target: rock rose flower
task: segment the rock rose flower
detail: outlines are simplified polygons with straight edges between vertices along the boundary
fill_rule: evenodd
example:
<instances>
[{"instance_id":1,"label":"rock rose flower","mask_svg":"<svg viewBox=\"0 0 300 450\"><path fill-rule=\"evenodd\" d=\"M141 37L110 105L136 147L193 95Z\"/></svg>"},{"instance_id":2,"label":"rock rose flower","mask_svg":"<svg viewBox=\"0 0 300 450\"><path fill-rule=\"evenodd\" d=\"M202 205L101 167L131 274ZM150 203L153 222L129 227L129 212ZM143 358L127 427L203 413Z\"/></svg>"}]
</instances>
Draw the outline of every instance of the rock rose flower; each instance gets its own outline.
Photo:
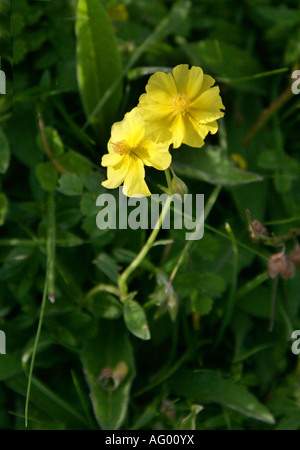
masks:
<instances>
[{"instance_id":1,"label":"rock rose flower","mask_svg":"<svg viewBox=\"0 0 300 450\"><path fill-rule=\"evenodd\" d=\"M215 81L211 76L204 74L202 68L193 66L190 70L187 64L182 64L175 67L172 73L157 72L151 76L146 87L146 93L141 95L138 106L141 114L149 130L151 138L157 142L167 142L172 143L174 148L178 148L182 144L186 144L192 147L200 147L204 145L204 140L208 133L215 134L218 129L217 120L225 115L222 109L225 109L219 94L219 87L213 86Z\"/></svg>"},{"instance_id":2,"label":"rock rose flower","mask_svg":"<svg viewBox=\"0 0 300 450\"><path fill-rule=\"evenodd\" d=\"M151 194L145 181L145 174L144 165L153 167L158 170L164 170L168 168L171 163L171 156L168 150L170 144L166 143L156 143L149 139L146 133L144 121L140 115L138 109L136 108L126 114L122 122L117 122L112 126L111 137L108 143L108 153L102 157L102 166L107 167L107 180L102 183L103 186L110 189L118 188L123 182L123 193L129 197L149 196Z\"/></svg>"}]
</instances>

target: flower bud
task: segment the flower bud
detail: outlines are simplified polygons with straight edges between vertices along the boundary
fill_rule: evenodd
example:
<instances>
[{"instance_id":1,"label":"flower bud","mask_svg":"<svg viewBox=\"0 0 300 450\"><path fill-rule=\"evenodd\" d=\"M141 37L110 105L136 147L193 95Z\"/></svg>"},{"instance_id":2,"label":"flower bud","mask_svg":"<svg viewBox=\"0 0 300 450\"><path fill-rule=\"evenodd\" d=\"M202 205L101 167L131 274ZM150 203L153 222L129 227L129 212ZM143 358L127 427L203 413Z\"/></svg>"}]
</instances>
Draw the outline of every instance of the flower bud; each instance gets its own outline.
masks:
<instances>
[{"instance_id":1,"label":"flower bud","mask_svg":"<svg viewBox=\"0 0 300 450\"><path fill-rule=\"evenodd\" d=\"M188 193L188 189L186 185L180 178L175 175L174 175L172 180L171 183L171 188L172 194L179 194L183 199L184 197L184 195Z\"/></svg>"},{"instance_id":2,"label":"flower bud","mask_svg":"<svg viewBox=\"0 0 300 450\"><path fill-rule=\"evenodd\" d=\"M99 383L104 389L108 391L112 391L116 389L120 383L127 375L129 370L127 365L124 361L120 361L116 367L112 367L108 366L102 369L99 376L95 381Z\"/></svg>"},{"instance_id":3,"label":"flower bud","mask_svg":"<svg viewBox=\"0 0 300 450\"><path fill-rule=\"evenodd\" d=\"M292 260L286 255L284 254L285 250L283 250L283 251L277 254L271 255L271 256L268 262L268 269L269 275L271 278L275 278L279 273L285 280L290 279L294 277L295 273L295 266Z\"/></svg>"}]
</instances>

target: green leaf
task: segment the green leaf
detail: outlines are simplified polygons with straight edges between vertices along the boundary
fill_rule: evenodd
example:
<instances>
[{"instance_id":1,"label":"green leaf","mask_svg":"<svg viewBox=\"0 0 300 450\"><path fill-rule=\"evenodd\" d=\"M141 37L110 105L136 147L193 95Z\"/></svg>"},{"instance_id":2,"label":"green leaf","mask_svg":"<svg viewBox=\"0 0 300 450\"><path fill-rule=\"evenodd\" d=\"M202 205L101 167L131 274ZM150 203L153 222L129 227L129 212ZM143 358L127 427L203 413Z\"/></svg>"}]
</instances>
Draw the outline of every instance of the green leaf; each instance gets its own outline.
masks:
<instances>
[{"instance_id":1,"label":"green leaf","mask_svg":"<svg viewBox=\"0 0 300 450\"><path fill-rule=\"evenodd\" d=\"M23 371L21 362L22 352L19 350L12 352L8 353L4 356L0 356L0 381L3 381L17 374L22 372Z\"/></svg>"},{"instance_id":2,"label":"green leaf","mask_svg":"<svg viewBox=\"0 0 300 450\"><path fill-rule=\"evenodd\" d=\"M0 128L0 173L3 174L6 172L9 166L10 158L10 150L8 141L1 127Z\"/></svg>"},{"instance_id":3,"label":"green leaf","mask_svg":"<svg viewBox=\"0 0 300 450\"><path fill-rule=\"evenodd\" d=\"M256 9L256 12L266 20L269 22L272 22L277 25L279 24L284 25L288 25L293 26L300 22L300 11L290 8L289 8L284 5L280 5L279 7L271 6L261 6Z\"/></svg>"},{"instance_id":4,"label":"green leaf","mask_svg":"<svg viewBox=\"0 0 300 450\"><path fill-rule=\"evenodd\" d=\"M208 372L195 373L185 370L181 370L171 379L169 384L171 391L174 395L190 399L194 402L198 402L202 404L216 403L227 407L237 411L245 415L270 424L274 424L275 420L269 410L252 395L245 386L239 385L228 379L223 379L214 373Z\"/></svg>"},{"instance_id":5,"label":"green leaf","mask_svg":"<svg viewBox=\"0 0 300 450\"><path fill-rule=\"evenodd\" d=\"M79 89L85 112L88 117L93 111L104 94L118 78L121 73L121 61L112 27L108 16L101 4L100 0L79 0L77 8L76 35L77 33L77 74ZM122 90L121 82L110 98L94 118L92 122L96 135L104 142L107 138L111 125L114 120L121 100Z\"/></svg>"},{"instance_id":6,"label":"green leaf","mask_svg":"<svg viewBox=\"0 0 300 450\"><path fill-rule=\"evenodd\" d=\"M196 291L204 295L209 296L218 297L225 291L226 285L224 279L220 276L216 274L207 272L208 273L201 273L188 272L180 274L176 279L174 283L176 290L179 294L183 296L187 296L191 295Z\"/></svg>"},{"instance_id":7,"label":"green leaf","mask_svg":"<svg viewBox=\"0 0 300 450\"><path fill-rule=\"evenodd\" d=\"M205 315L209 314L212 309L213 305L213 300L210 296L196 292L196 294L192 296L191 300L193 313L194 312L198 312L202 314L200 315Z\"/></svg>"},{"instance_id":8,"label":"green leaf","mask_svg":"<svg viewBox=\"0 0 300 450\"><path fill-rule=\"evenodd\" d=\"M117 283L118 277L118 267L115 261L108 255L104 253L101 253L93 262L109 279L115 283Z\"/></svg>"},{"instance_id":9,"label":"green leaf","mask_svg":"<svg viewBox=\"0 0 300 450\"><path fill-rule=\"evenodd\" d=\"M50 192L55 190L57 185L58 175L57 171L54 166L51 162L44 162L46 163L41 163L36 166L35 171L36 176L43 189Z\"/></svg>"},{"instance_id":10,"label":"green leaf","mask_svg":"<svg viewBox=\"0 0 300 450\"><path fill-rule=\"evenodd\" d=\"M182 176L197 180L201 180L213 184L232 185L230 186L245 184L264 180L260 175L238 169L235 165L233 160L231 160L218 148L207 148L198 151L194 149L189 150L185 149L181 152L186 154L181 156L181 160L184 161L188 159L189 163L181 162L174 163L174 168L177 173Z\"/></svg>"},{"instance_id":11,"label":"green leaf","mask_svg":"<svg viewBox=\"0 0 300 450\"><path fill-rule=\"evenodd\" d=\"M64 173L66 174L62 174L59 180L59 186L58 191L65 195L70 196L74 196L81 195L83 191L83 185L81 180L76 174L68 173Z\"/></svg>"},{"instance_id":12,"label":"green leaf","mask_svg":"<svg viewBox=\"0 0 300 450\"><path fill-rule=\"evenodd\" d=\"M224 41L209 39L204 39L197 43L187 44L186 48L191 57L193 63L205 67L208 73L212 73L229 81L236 87L244 91L251 91L262 92L263 83L261 79L255 80L248 79L243 82L242 77L249 77L252 75L262 73L263 69L260 63L251 55L249 51L242 49L237 46Z\"/></svg>"},{"instance_id":13,"label":"green leaf","mask_svg":"<svg viewBox=\"0 0 300 450\"><path fill-rule=\"evenodd\" d=\"M52 155L54 158L58 158L60 156L64 153L64 146L62 141L57 131L51 127L45 127L45 136ZM39 147L42 151L45 151L45 147L43 141L41 133L39 133L37 137L37 143Z\"/></svg>"},{"instance_id":14,"label":"green leaf","mask_svg":"<svg viewBox=\"0 0 300 450\"><path fill-rule=\"evenodd\" d=\"M89 173L91 169L92 165L90 161L85 157L77 152L73 151L74 150L69 150L69 151L63 154L58 160L59 164L68 172L78 174L84 173L85 174Z\"/></svg>"},{"instance_id":15,"label":"green leaf","mask_svg":"<svg viewBox=\"0 0 300 450\"><path fill-rule=\"evenodd\" d=\"M147 321L146 315L143 308L139 303L134 300L126 300L124 306L124 318L127 328L136 336L141 339L146 340L150 340L150 333Z\"/></svg>"},{"instance_id":16,"label":"green leaf","mask_svg":"<svg viewBox=\"0 0 300 450\"><path fill-rule=\"evenodd\" d=\"M135 372L133 361L132 350L126 330L119 321L108 321L104 320L99 322L99 334L92 340L86 341L81 353L81 359L83 363L84 370L90 389L94 412L97 420L103 430L114 430L120 427L124 419L127 409L130 388ZM123 370L123 376L119 381L118 386L109 387L104 383L110 381L105 378L105 373L113 373L120 364L129 371Z\"/></svg>"},{"instance_id":17,"label":"green leaf","mask_svg":"<svg viewBox=\"0 0 300 450\"><path fill-rule=\"evenodd\" d=\"M115 297L107 293L102 292L100 293L96 293L90 300L88 305L88 309L95 317L99 318L112 319L116 319L121 317L123 313L121 304L117 301Z\"/></svg>"},{"instance_id":18,"label":"green leaf","mask_svg":"<svg viewBox=\"0 0 300 450\"><path fill-rule=\"evenodd\" d=\"M96 196L90 193L84 193L82 197L80 204L80 208L83 215L86 216L93 216L95 217L97 215L98 209L96 205Z\"/></svg>"},{"instance_id":19,"label":"green leaf","mask_svg":"<svg viewBox=\"0 0 300 450\"><path fill-rule=\"evenodd\" d=\"M8 204L9 206L8 200L6 195L2 193L0 193L0 226L2 226L5 222L6 216L8 212Z\"/></svg>"}]
</instances>

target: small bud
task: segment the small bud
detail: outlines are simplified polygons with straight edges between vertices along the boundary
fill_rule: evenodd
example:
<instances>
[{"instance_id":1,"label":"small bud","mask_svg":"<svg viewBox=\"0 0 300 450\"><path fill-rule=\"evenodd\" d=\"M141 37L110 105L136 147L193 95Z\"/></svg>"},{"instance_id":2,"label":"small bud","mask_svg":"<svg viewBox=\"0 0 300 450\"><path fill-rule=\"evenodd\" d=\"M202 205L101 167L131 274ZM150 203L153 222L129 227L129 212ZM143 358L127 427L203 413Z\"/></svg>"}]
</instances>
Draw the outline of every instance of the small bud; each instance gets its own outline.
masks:
<instances>
[{"instance_id":1,"label":"small bud","mask_svg":"<svg viewBox=\"0 0 300 450\"><path fill-rule=\"evenodd\" d=\"M116 389L120 383L126 376L128 373L128 368L127 364L123 361L120 361L116 367L112 367L108 366L102 369L99 376L95 381L99 383L104 389L108 391L112 391Z\"/></svg>"},{"instance_id":2,"label":"small bud","mask_svg":"<svg viewBox=\"0 0 300 450\"><path fill-rule=\"evenodd\" d=\"M297 268L299 271L300 269L300 247L298 243L298 241L295 247L290 254L290 258Z\"/></svg>"},{"instance_id":3,"label":"small bud","mask_svg":"<svg viewBox=\"0 0 300 450\"><path fill-rule=\"evenodd\" d=\"M176 408L173 402L170 401L166 399L164 400L163 401L161 407L161 412L167 416L171 421L175 421L176 419Z\"/></svg>"},{"instance_id":4,"label":"small bud","mask_svg":"<svg viewBox=\"0 0 300 450\"><path fill-rule=\"evenodd\" d=\"M171 183L171 188L172 194L179 194L183 199L184 197L184 195L188 193L188 189L186 185L180 178L175 175L174 175L172 180Z\"/></svg>"},{"instance_id":5,"label":"small bud","mask_svg":"<svg viewBox=\"0 0 300 450\"><path fill-rule=\"evenodd\" d=\"M266 229L262 224L262 223L255 219L251 222L252 226L252 228L256 233L258 235L263 236L267 236L268 234L267 230ZM251 231L250 235L251 239L255 242L259 242L260 239L255 235L253 231L249 230Z\"/></svg>"},{"instance_id":6,"label":"small bud","mask_svg":"<svg viewBox=\"0 0 300 450\"><path fill-rule=\"evenodd\" d=\"M286 255L285 254L285 248L283 251L277 254L271 255L271 256L268 263L268 269L269 275L271 278L275 278L279 273L285 280L290 279L294 277L295 273L295 266L292 260Z\"/></svg>"}]
</instances>

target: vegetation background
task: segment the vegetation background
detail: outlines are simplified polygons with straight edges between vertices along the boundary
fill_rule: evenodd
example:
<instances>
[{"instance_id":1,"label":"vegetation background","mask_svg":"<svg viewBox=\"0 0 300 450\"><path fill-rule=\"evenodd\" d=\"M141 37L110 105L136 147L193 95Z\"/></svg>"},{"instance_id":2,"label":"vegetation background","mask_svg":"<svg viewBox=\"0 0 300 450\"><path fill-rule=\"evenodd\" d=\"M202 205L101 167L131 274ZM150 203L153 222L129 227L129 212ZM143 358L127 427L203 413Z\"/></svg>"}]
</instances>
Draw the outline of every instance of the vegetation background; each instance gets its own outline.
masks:
<instances>
[{"instance_id":1,"label":"vegetation background","mask_svg":"<svg viewBox=\"0 0 300 450\"><path fill-rule=\"evenodd\" d=\"M194 429L300 429L300 358L291 352L291 332L300 328L299 271L270 278L267 271L270 256L281 251L284 242L288 255L294 248L300 220L299 141L300 97L291 93L291 75L298 66L300 51L300 13L298 0L250 0L52 0L47 2L24 0L0 0L1 68L6 74L6 94L0 96L0 327L6 334L6 355L0 355L0 429L24 429L26 416L28 429L156 429L165 430ZM190 193L205 193L206 217L204 238L187 246L183 230L161 230L156 244L130 278L128 300L119 301L117 278L142 249L149 233L144 230L99 230L96 226L96 197L104 191L105 171L100 165L112 124L137 104L150 75L158 70L169 70L181 63L200 66L218 82L226 112L218 134L208 138L203 149L183 148L172 151L174 172L186 182ZM255 242L250 237L246 209L275 236ZM151 192L161 192L158 185L164 183L164 174L147 168L147 179ZM274 330L268 331L275 299ZM165 293L171 275L174 280Z\"/></svg>"}]
</instances>

